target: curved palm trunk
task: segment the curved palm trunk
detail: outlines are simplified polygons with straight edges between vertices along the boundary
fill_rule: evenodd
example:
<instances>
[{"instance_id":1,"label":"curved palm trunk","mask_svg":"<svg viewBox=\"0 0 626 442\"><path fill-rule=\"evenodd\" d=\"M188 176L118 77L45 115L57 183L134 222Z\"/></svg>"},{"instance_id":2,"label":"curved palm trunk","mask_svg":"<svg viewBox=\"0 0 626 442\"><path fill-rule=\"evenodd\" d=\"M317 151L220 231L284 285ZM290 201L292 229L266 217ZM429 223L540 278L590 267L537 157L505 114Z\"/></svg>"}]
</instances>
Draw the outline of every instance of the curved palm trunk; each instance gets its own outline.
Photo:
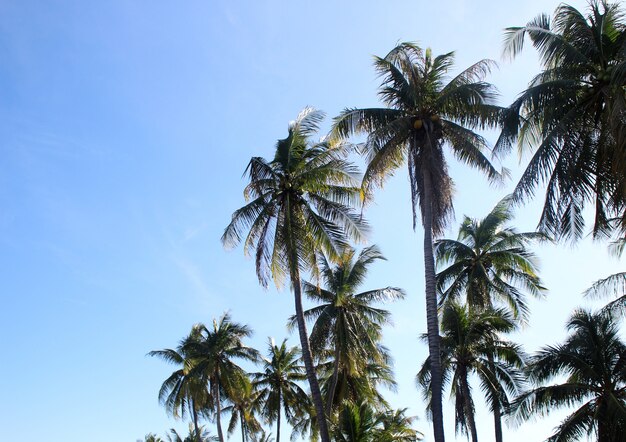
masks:
<instances>
[{"instance_id":1,"label":"curved palm trunk","mask_svg":"<svg viewBox=\"0 0 626 442\"><path fill-rule=\"evenodd\" d=\"M220 398L219 383L215 380L213 387L214 391L214 395L216 406L216 423L219 441L224 442L224 438L221 425L221 407Z\"/></svg>"},{"instance_id":2,"label":"curved palm trunk","mask_svg":"<svg viewBox=\"0 0 626 442\"><path fill-rule=\"evenodd\" d=\"M320 434L321 442L330 442L323 402L319 385L312 358L304 316L302 302L301 285L298 271L296 267L292 273L292 282L294 293L296 314L296 318L302 351L306 374L310 386L312 399L315 406Z\"/></svg>"},{"instance_id":3,"label":"curved palm trunk","mask_svg":"<svg viewBox=\"0 0 626 442\"><path fill-rule=\"evenodd\" d=\"M339 347L338 343L335 343L334 361L333 372L330 387L328 393L327 401L326 410L327 415L330 416L332 411L333 402L338 379L339 359Z\"/></svg>"},{"instance_id":4,"label":"curved palm trunk","mask_svg":"<svg viewBox=\"0 0 626 442\"><path fill-rule=\"evenodd\" d=\"M281 407L282 397L280 388L279 387L278 396L278 400L277 421L277 433L276 442L280 442L280 437L281 417Z\"/></svg>"},{"instance_id":5,"label":"curved palm trunk","mask_svg":"<svg viewBox=\"0 0 626 442\"><path fill-rule=\"evenodd\" d=\"M463 370L460 376L460 386L462 391L465 410L465 414L467 423L469 430L472 442L478 442L478 439L476 426L474 413L471 400L471 393L469 387L467 376L467 371Z\"/></svg>"},{"instance_id":6,"label":"curved palm trunk","mask_svg":"<svg viewBox=\"0 0 626 442\"><path fill-rule=\"evenodd\" d=\"M423 205L424 244L425 288L428 344L431 364L430 368L431 376L433 428L435 442L445 442L442 406L442 374L438 317L434 259L432 231L433 216L432 209L432 184L429 170L422 169L424 188Z\"/></svg>"},{"instance_id":7,"label":"curved palm trunk","mask_svg":"<svg viewBox=\"0 0 626 442\"><path fill-rule=\"evenodd\" d=\"M327 425L326 417L324 411L324 406L318 380L313 362L308 336L302 303L302 294L301 281L299 271L299 262L295 245L291 223L291 202L289 197L286 203L286 223L285 223L289 257L290 277L294 294L295 307L296 313L295 313L298 329L306 375L311 391L311 396L315 407L320 435L321 442L331 442Z\"/></svg>"}]
</instances>

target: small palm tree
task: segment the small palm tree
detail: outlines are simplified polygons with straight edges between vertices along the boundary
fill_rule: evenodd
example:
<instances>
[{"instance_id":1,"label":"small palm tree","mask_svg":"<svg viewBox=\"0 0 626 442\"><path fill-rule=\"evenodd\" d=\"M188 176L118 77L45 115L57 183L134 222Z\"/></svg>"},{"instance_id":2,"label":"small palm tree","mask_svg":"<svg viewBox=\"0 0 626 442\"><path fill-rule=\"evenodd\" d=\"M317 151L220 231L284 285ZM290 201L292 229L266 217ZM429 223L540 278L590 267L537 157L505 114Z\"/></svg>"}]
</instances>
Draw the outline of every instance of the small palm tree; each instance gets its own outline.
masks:
<instances>
[{"instance_id":1,"label":"small palm tree","mask_svg":"<svg viewBox=\"0 0 626 442\"><path fill-rule=\"evenodd\" d=\"M519 346L500 339L497 334L511 332L517 326L511 316L504 310L485 310L476 312L456 303L449 302L443 307L441 323L442 339L441 343L444 380L451 383L451 394L455 399L455 429L470 435L472 442L478 441L475 419L475 410L469 378L472 373L476 374L480 380L481 388L489 398L498 397L500 402L510 394L517 394L521 383L521 374L520 369L523 365L523 356ZM430 386L431 378L428 357L417 376L417 383L424 389L425 397L430 400L431 391Z\"/></svg>"},{"instance_id":2,"label":"small palm tree","mask_svg":"<svg viewBox=\"0 0 626 442\"><path fill-rule=\"evenodd\" d=\"M143 442L164 442L164 440L158 436L152 433L148 433L144 438ZM139 439L137 442L141 442Z\"/></svg>"},{"instance_id":3,"label":"small palm tree","mask_svg":"<svg viewBox=\"0 0 626 442\"><path fill-rule=\"evenodd\" d=\"M308 298L321 304L304 312L305 319L314 322L310 338L313 354L319 357L327 351L332 353L333 368L327 390L327 403L326 414L330 415L333 404L340 404L345 397L335 395L341 371L343 377L355 377L364 376L368 365L386 365L390 357L380 343L382 336L382 326L390 322L390 313L386 310L374 307L370 304L404 298L405 292L397 287L388 287L356 293L360 285L364 282L369 265L376 261L385 259L376 246L370 246L363 249L358 255L350 248L345 250L333 266L325 257L320 255L321 276L326 288L307 282L303 284L305 293ZM290 326L295 325L295 318L291 318Z\"/></svg>"},{"instance_id":4,"label":"small palm tree","mask_svg":"<svg viewBox=\"0 0 626 442\"><path fill-rule=\"evenodd\" d=\"M533 79L529 86L510 107L497 150L505 152L518 137L521 150L527 146L536 146L534 153L514 192L514 200L521 201L531 196L540 183L548 184L539 227L554 236L579 238L584 232L583 208L588 204L595 205L594 235L604 234L611 230L611 218L618 217L623 231L626 227L626 132L624 128L626 121L626 52L624 48L626 40L626 20L619 3L591 0L587 15L570 6L562 3L555 11L553 21L547 14L541 14L525 26L507 28L504 52L513 57L521 51L527 35L539 53L543 66L543 71Z\"/></svg>"},{"instance_id":5,"label":"small palm tree","mask_svg":"<svg viewBox=\"0 0 626 442\"><path fill-rule=\"evenodd\" d=\"M287 348L286 339L279 346L270 338L268 348L269 358L263 358L263 372L253 373L254 385L260 392L260 399L263 403L263 414L270 424L276 421L276 442L280 442L281 416L283 410L288 423L294 424L297 416L303 414L309 399L303 389L297 383L306 379L304 368L300 364L300 350L296 347Z\"/></svg>"},{"instance_id":6,"label":"small palm tree","mask_svg":"<svg viewBox=\"0 0 626 442\"><path fill-rule=\"evenodd\" d=\"M210 387L212 403L215 413L219 442L225 442L221 426L222 403L222 392L228 397L234 397L237 391L245 387L248 380L246 372L234 362L238 359L256 362L259 357L258 351L243 344L243 339L252 335L252 330L247 326L232 322L229 314L225 314L218 320L214 320L212 329L201 324L194 325L190 338L183 343L184 352L188 355L188 362L190 374L204 380Z\"/></svg>"},{"instance_id":7,"label":"small palm tree","mask_svg":"<svg viewBox=\"0 0 626 442\"><path fill-rule=\"evenodd\" d=\"M572 315L567 325L570 334L563 344L545 347L531 358L528 369L529 379L539 386L519 396L513 406L514 416L519 420L525 420L535 414L546 415L556 408L574 408L573 412L562 421L549 441L569 442L578 440L585 435L595 434L597 442L614 442L623 441L626 433L626 344L619 338L619 330L610 315L579 310ZM550 380L557 378L557 383L546 385Z\"/></svg>"},{"instance_id":8,"label":"small palm tree","mask_svg":"<svg viewBox=\"0 0 626 442\"><path fill-rule=\"evenodd\" d=\"M295 300L295 313L304 363L313 401L318 417L322 442L330 442L322 398L309 344L302 304L301 271L316 270L316 255L321 251L334 260L346 246L348 237L360 241L365 226L361 218L354 213L350 206L359 202L359 192L355 167L345 161L346 146L328 141L312 142L311 138L318 130L324 114L307 107L289 127L288 137L277 142L274 159L270 162L258 157L252 158L247 169L250 181L244 192L248 204L235 212L222 237L223 244L228 247L237 245L243 240L246 253L254 253L258 279L265 286L271 276L279 287L285 276L289 277Z\"/></svg>"},{"instance_id":9,"label":"small palm tree","mask_svg":"<svg viewBox=\"0 0 626 442\"><path fill-rule=\"evenodd\" d=\"M170 434L167 435L168 442L208 442L219 441L218 437L212 435L202 427L196 429L190 425L189 428L189 432L187 436L183 438L174 428L170 429ZM157 440L161 440L160 438Z\"/></svg>"},{"instance_id":10,"label":"small palm tree","mask_svg":"<svg viewBox=\"0 0 626 442\"><path fill-rule=\"evenodd\" d=\"M260 392L254 390L251 382L246 380L234 391L230 395L229 400L231 404L223 409L223 413L231 413L231 416L228 427L228 434L231 435L239 424L241 431L241 441L244 442L249 439L254 439L256 435L262 431L262 427L256 417L256 413L259 413L264 406L260 400Z\"/></svg>"},{"instance_id":11,"label":"small palm tree","mask_svg":"<svg viewBox=\"0 0 626 442\"><path fill-rule=\"evenodd\" d=\"M200 433L199 418L209 404L211 399L206 383L202 377L190 372L191 364L190 355L187 350L186 343L193 339L193 333L186 338L182 340L176 350L170 349L151 351L147 355L158 357L179 367L163 383L159 392L159 400L169 414L177 418L184 418L188 413L192 418L196 434Z\"/></svg>"},{"instance_id":12,"label":"small palm tree","mask_svg":"<svg viewBox=\"0 0 626 442\"><path fill-rule=\"evenodd\" d=\"M393 410L379 411L367 403L355 403L348 401L343 404L343 408L339 414L334 430L334 440L338 442L413 442L421 439L421 434L412 428L413 418L405 416L405 410Z\"/></svg>"},{"instance_id":13,"label":"small palm tree","mask_svg":"<svg viewBox=\"0 0 626 442\"><path fill-rule=\"evenodd\" d=\"M374 185L379 184L407 161L412 198L414 228L420 217L424 230L425 291L429 354L432 358L433 418L435 442L443 442L444 436L441 396L442 385L439 344L433 237L442 233L452 211L452 181L448 173L443 147L448 146L458 159L484 172L494 181L501 176L482 153L488 148L485 139L472 130L496 125L500 118L500 109L492 104L496 94L492 85L483 81L493 62L481 60L446 83L446 76L453 63L454 53L448 53L433 58L430 50L423 51L412 43L401 43L384 57L375 59L375 67L384 80L378 93L388 108L346 109L337 118L331 135L339 138L362 132L368 135L362 150L369 162L364 177L363 186L366 191Z\"/></svg>"}]
</instances>

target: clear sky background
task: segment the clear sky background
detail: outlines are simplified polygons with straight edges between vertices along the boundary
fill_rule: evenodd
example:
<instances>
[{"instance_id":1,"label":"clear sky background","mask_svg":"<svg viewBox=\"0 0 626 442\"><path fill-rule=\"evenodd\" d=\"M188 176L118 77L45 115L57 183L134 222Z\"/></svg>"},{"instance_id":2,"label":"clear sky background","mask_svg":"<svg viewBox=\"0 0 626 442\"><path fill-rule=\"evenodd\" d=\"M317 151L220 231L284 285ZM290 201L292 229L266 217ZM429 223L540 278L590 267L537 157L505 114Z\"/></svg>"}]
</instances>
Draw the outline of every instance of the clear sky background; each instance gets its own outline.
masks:
<instances>
[{"instance_id":1,"label":"clear sky background","mask_svg":"<svg viewBox=\"0 0 626 442\"><path fill-rule=\"evenodd\" d=\"M258 287L252 261L245 259L241 249L225 252L218 240L233 211L243 204L241 176L250 156L271 156L276 140L285 136L287 125L306 104L322 109L331 117L347 106L376 106L378 81L372 67L372 55L384 55L399 41L415 41L437 53L457 50L457 69L483 58L498 59L501 68L490 77L502 93L501 103L508 104L539 69L531 47L512 63L500 60L503 27L524 24L540 12L553 12L557 1L305 1L169 1L157 0L65 1L3 0L0 4L0 186L0 424L3 440L100 441L134 441L150 431L163 435L172 425L184 430L186 424L169 420L157 400L158 388L174 367L145 355L149 350L174 347L196 322L208 323L228 310L235 321L249 324L256 332L249 344L264 351L268 336L281 340L288 335L285 320L294 311L291 293ZM394 356L399 392L387 395L393 404L421 417L416 426L432 439L421 398L412 381L428 350L417 338L425 329L421 229L412 232L407 176L404 170L391 180L366 213L373 227L371 242L379 245L389 260L374 265L364 289L392 285L406 288L408 299L390 306L396 327L385 330L385 341ZM515 337L531 351L564 338L564 323L574 307L585 304L580 293L596 279L623 269L623 262L609 256L604 245L585 240L574 247L548 245L537 248L548 294L545 300L533 302L531 325ZM457 219L449 228L453 237L463 214L482 218L499 199L511 191L520 171L515 154L503 164L513 170L513 179L501 188L490 188L478 174L451 161ZM543 440L558 422L559 413L505 432L509 442ZM522 231L535 228L540 201L518 209L516 224ZM490 415L479 411L480 440L493 440ZM448 440L454 440L452 407L446 413ZM584 9L584 1L571 2Z\"/></svg>"}]
</instances>

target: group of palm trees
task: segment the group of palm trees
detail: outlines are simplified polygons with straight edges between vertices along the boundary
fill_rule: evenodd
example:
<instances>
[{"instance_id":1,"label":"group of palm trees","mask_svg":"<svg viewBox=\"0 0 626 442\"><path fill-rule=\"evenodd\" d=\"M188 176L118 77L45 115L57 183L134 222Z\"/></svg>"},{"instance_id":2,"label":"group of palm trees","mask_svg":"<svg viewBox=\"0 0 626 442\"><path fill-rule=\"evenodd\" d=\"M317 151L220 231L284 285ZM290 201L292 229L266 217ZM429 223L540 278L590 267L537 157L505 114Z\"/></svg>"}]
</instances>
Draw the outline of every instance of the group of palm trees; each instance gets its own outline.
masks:
<instances>
[{"instance_id":1,"label":"group of palm trees","mask_svg":"<svg viewBox=\"0 0 626 442\"><path fill-rule=\"evenodd\" d=\"M529 311L524 295L541 295L544 291L529 247L533 241L579 239L585 232L584 207L593 206L593 236L617 238L615 249L623 247L626 233L626 21L618 4L592 0L586 13L564 4L558 7L552 18L544 13L524 26L506 29L504 54L515 57L528 37L541 56L543 69L509 107L497 106L495 88L484 80L494 63L483 59L449 80L446 76L453 65L453 52L437 56L411 43L402 43L374 63L382 82L378 93L385 108L347 109L335 118L330 134L315 142L324 114L306 107L289 127L288 136L278 141L272 160L253 156L247 167L246 205L234 212L221 240L227 248L243 244L245 253L253 256L261 285L289 283L294 295L295 313L288 324L298 330L300 349L271 345L264 371L250 376L232 360L260 361L258 352L242 344L251 330L223 316L211 329L198 324L176 350L151 352L180 367L163 385L159 398L174 415L190 413L193 433L200 439L199 418L215 419L218 439L222 442L221 414L231 413L230 431L239 423L244 441L262 434L254 406L265 422L277 422L277 441L280 436L281 407L295 430L327 442L334 440L415 440L417 434L402 411L389 410L378 386L394 386L389 353L381 344L381 329L389 320L388 313L370 303L405 297L403 290L390 288L355 293L370 263L383 257L375 246L356 252L356 245L365 241L369 228L361 213L375 191L397 169L407 163L413 210L413 226L422 223L428 356L416 379L426 393L435 442L444 442L443 388L449 384L455 399L456 427L478 441L469 375L476 374L494 417L496 440L502 441L502 416L523 419L554 406L584 404L559 425L552 440L569 441L594 432L601 441L620 441L626 424L626 354L617 329L615 307L596 312L575 311L567 327L572 332L564 344L547 347L531 357L503 336L527 322ZM484 220L464 219L457 240L440 239L452 215L452 180L447 171L446 148L458 159L484 173L492 181L501 181L507 174L491 165L488 141L475 131L490 128L501 131L491 151L496 158L509 152L514 144L534 152L511 196L502 200ZM512 207L528 200L542 183L547 187L538 233L519 233L510 226ZM362 177L349 159L354 152L364 156L367 165ZM592 288L597 292L625 276L617 274ZM302 294L321 304L305 312ZM351 135L366 135L365 141L357 146L348 143ZM567 379L561 384L543 385L559 373ZM277 379L288 379L289 390L282 391ZM306 378L308 394L297 384ZM284 368L283 377L276 375L279 366Z\"/></svg>"}]
</instances>

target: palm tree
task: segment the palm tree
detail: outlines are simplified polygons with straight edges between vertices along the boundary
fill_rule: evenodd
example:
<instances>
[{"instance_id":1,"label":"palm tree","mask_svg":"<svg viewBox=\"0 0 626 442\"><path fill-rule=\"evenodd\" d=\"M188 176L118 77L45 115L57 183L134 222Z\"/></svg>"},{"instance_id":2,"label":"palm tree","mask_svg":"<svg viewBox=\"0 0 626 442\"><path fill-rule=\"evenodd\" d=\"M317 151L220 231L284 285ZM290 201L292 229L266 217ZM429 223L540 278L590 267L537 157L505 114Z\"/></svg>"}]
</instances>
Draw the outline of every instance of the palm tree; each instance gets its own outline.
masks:
<instances>
[{"instance_id":1,"label":"palm tree","mask_svg":"<svg viewBox=\"0 0 626 442\"><path fill-rule=\"evenodd\" d=\"M148 433L144 438L143 442L164 442L164 440L158 436L152 433ZM141 440L137 440L137 442L142 442Z\"/></svg>"},{"instance_id":2,"label":"palm tree","mask_svg":"<svg viewBox=\"0 0 626 442\"><path fill-rule=\"evenodd\" d=\"M414 418L405 416L406 410L393 410L379 411L366 402L356 403L348 401L343 404L343 408L338 417L338 421L334 429L334 440L338 442L413 442L421 439L421 434L411 427Z\"/></svg>"},{"instance_id":3,"label":"palm tree","mask_svg":"<svg viewBox=\"0 0 626 442\"><path fill-rule=\"evenodd\" d=\"M311 137L316 133L323 118L323 113L306 107L290 125L287 138L278 141L274 158L270 162L258 157L252 158L247 169L251 181L243 192L249 203L233 213L232 220L225 230L221 241L228 247L239 244L243 238L245 251L255 255L257 275L261 284L266 285L271 276L279 287L285 276L289 277L295 300L295 312L304 363L314 405L319 417L320 433L323 442L330 442L322 399L310 349L302 304L301 271L316 270L316 253L322 251L334 260L346 246L346 238L351 237L360 241L364 226L363 222L349 206L359 202L359 190L356 185L356 168L345 161L344 157L346 150L343 144L332 144L327 140L316 143L311 141Z\"/></svg>"},{"instance_id":4,"label":"palm tree","mask_svg":"<svg viewBox=\"0 0 626 442\"><path fill-rule=\"evenodd\" d=\"M255 388L260 390L261 395L260 400L264 403L263 414L271 425L276 420L276 442L280 442L281 410L284 410L287 421L294 424L296 416L301 415L309 400L303 389L297 383L306 379L303 367L299 364L300 356L300 351L296 346L288 348L285 339L279 347L270 338L268 349L270 358L263 361L263 372L253 374Z\"/></svg>"},{"instance_id":5,"label":"palm tree","mask_svg":"<svg viewBox=\"0 0 626 442\"><path fill-rule=\"evenodd\" d=\"M168 442L206 442L219 441L218 437L212 435L201 426L198 430L190 425L189 428L189 432L187 436L183 438L174 428L170 429L170 434L167 435ZM160 438L157 440L161 440Z\"/></svg>"},{"instance_id":6,"label":"palm tree","mask_svg":"<svg viewBox=\"0 0 626 442\"><path fill-rule=\"evenodd\" d=\"M243 344L243 339L250 336L253 332L248 326L239 324L231 321L230 315L226 313L218 320L213 320L213 327L209 328L202 324L197 324L193 326L191 338L185 341L183 348L189 359L190 375L196 376L204 380L210 387L212 403L215 413L218 435L220 442L225 442L221 426L221 410L222 394L232 398L238 390L244 388L248 381L246 372L233 361L239 359L254 362L258 360L259 356L256 350Z\"/></svg>"},{"instance_id":7,"label":"palm tree","mask_svg":"<svg viewBox=\"0 0 626 442\"><path fill-rule=\"evenodd\" d=\"M435 251L438 267L444 266L437 274L437 285L440 296L440 306L449 300L455 301L464 295L467 303L472 309L481 309L490 308L497 304L507 305L514 317L526 323L529 313L524 291L538 297L546 290L538 276L535 254L527 248L531 242L546 239L541 233L531 232L521 233L506 225L513 219L511 197L504 197L485 218L478 220L465 216L460 228L457 240L441 239L435 242Z\"/></svg>"},{"instance_id":8,"label":"palm tree","mask_svg":"<svg viewBox=\"0 0 626 442\"><path fill-rule=\"evenodd\" d=\"M448 53L433 58L430 50L423 51L412 43L401 43L384 57L375 59L375 68L383 78L379 94L387 108L345 109L336 120L332 133L333 137L345 137L355 133L365 133L369 136L362 149L369 162L364 177L363 186L365 190L380 184L407 160L408 165L413 211L413 227L417 224L419 210L424 231L425 288L429 354L432 358L433 417L435 442L443 442L444 436L441 402L442 383L439 356L439 342L433 247L433 237L441 234L452 212L452 181L448 174L443 148L447 145L458 159L485 172L491 180L499 179L500 175L482 153L487 147L487 141L472 130L495 125L500 117L500 108L491 104L496 95L493 86L482 81L492 65L490 61L482 60L460 73L446 84L446 75L453 64L454 53Z\"/></svg>"},{"instance_id":9,"label":"palm tree","mask_svg":"<svg viewBox=\"0 0 626 442\"><path fill-rule=\"evenodd\" d=\"M444 266L437 275L437 284L440 295L440 305L450 301L455 301L464 296L469 308L476 311L490 309L496 304L505 304L515 319L525 323L529 313L524 292L537 296L541 295L545 290L537 273L537 267L534 254L527 248L532 241L546 239L543 234L532 232L521 233L506 225L513 217L511 196L501 200L485 218L478 220L465 217L460 228L457 240L442 239L435 242L435 253L438 266ZM503 442L501 416L503 405L499 403L499 395L490 396L494 418L495 442ZM509 398L503 397L507 403Z\"/></svg>"},{"instance_id":10,"label":"palm tree","mask_svg":"<svg viewBox=\"0 0 626 442\"><path fill-rule=\"evenodd\" d=\"M254 390L251 382L246 379L236 390L232 392L229 398L231 404L223 409L223 412L231 412L231 417L228 427L228 434L231 435L239 424L241 431L241 441L244 442L251 436L254 440L255 435L262 431L262 427L256 418L255 414L261 411L263 407L260 397L260 392Z\"/></svg>"},{"instance_id":11,"label":"palm tree","mask_svg":"<svg viewBox=\"0 0 626 442\"><path fill-rule=\"evenodd\" d=\"M163 383L159 392L159 400L169 414L177 418L184 418L187 412L192 418L196 434L200 433L198 419L210 402L210 394L203 379L195 373L190 373L191 362L186 343L195 338L193 332L189 336L182 340L176 350L170 349L151 351L147 355L159 357L167 362L180 366Z\"/></svg>"},{"instance_id":12,"label":"palm tree","mask_svg":"<svg viewBox=\"0 0 626 442\"><path fill-rule=\"evenodd\" d=\"M519 369L523 366L523 359L520 347L499 338L498 334L512 331L516 325L512 317L504 310L492 310L473 311L466 306L449 301L443 308L441 322L442 339L441 344L443 373L445 382L451 381L451 394L455 399L455 429L470 435L472 442L478 441L475 419L475 410L469 378L473 372L477 375L481 384L481 388L493 404L493 397L501 398L498 403L510 393L517 393L521 382L521 373ZM425 362L417 376L417 382L424 389L425 397L430 399L430 356Z\"/></svg>"},{"instance_id":13,"label":"palm tree","mask_svg":"<svg viewBox=\"0 0 626 442\"><path fill-rule=\"evenodd\" d=\"M371 246L363 249L357 256L352 248L345 249L334 266L325 257L320 255L320 272L326 288L307 282L303 284L304 291L308 298L321 304L304 312L306 321L315 321L310 338L312 353L319 357L328 349L332 351L333 368L327 391L326 414L330 415L333 404L341 403L342 399L335 396L340 371L349 376L357 377L365 375L365 370L369 364L385 365L389 358L386 351L379 343L382 337L382 326L390 322L390 313L386 310L371 306L372 303L400 299L405 296L404 291L393 286L356 293L359 286L364 282L369 265L375 261L385 259L376 246ZM294 326L295 318L291 318L290 326Z\"/></svg>"},{"instance_id":14,"label":"palm tree","mask_svg":"<svg viewBox=\"0 0 626 442\"><path fill-rule=\"evenodd\" d=\"M504 129L496 148L500 152L510 149L512 142L518 137L521 150L530 145L536 145L535 151L514 192L515 201L522 201L531 196L540 183L548 184L539 227L555 237L579 238L584 232L583 208L588 204L595 205L594 235L605 234L612 229L611 219L617 217L622 230L626 229L626 155L626 133L624 126L626 119L626 50L626 21L618 3L592 0L587 15L564 3L556 9L553 21L547 14L541 14L525 26L507 28L504 52L512 57L522 51L526 34L540 55L544 70L531 81L528 87L510 107L508 116L503 119Z\"/></svg>"},{"instance_id":15,"label":"palm tree","mask_svg":"<svg viewBox=\"0 0 626 442\"><path fill-rule=\"evenodd\" d=\"M516 400L513 410L518 420L528 419L532 414L546 415L556 408L564 407L576 409L560 423L554 434L547 440L554 442L566 442L578 440L585 435L595 433L597 442L614 442L623 441L626 430L626 344L620 340L619 331L611 316L603 313L594 314L583 310L577 310L566 325L570 333L563 344L545 347L531 358L528 371L529 378L539 386L523 394ZM558 379L557 383L544 385L554 378Z\"/></svg>"}]
</instances>

